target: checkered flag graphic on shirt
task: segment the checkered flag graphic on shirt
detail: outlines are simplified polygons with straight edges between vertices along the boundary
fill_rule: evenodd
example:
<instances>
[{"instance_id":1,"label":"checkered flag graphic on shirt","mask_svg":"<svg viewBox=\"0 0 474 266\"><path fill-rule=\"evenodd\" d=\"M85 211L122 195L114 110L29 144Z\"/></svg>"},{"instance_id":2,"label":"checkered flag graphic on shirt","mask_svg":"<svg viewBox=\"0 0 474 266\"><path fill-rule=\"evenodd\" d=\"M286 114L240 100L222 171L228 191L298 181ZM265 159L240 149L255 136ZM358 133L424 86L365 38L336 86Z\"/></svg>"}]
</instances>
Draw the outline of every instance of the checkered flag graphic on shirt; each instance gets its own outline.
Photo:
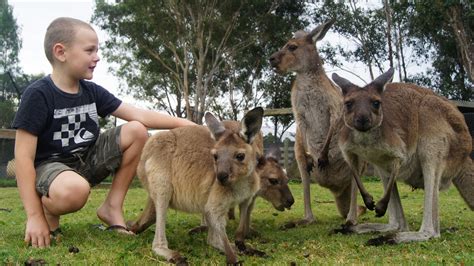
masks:
<instances>
[{"instance_id":1,"label":"checkered flag graphic on shirt","mask_svg":"<svg viewBox=\"0 0 474 266\"><path fill-rule=\"evenodd\" d=\"M53 136L53 140L60 140L62 145L62 147L66 147L70 145L70 141L74 139L75 136L78 132L81 127L81 123L86 121L86 116L85 112L80 114L76 114L68 115L67 118L67 123L65 123L61 125L61 131L56 131Z\"/></svg>"}]
</instances>

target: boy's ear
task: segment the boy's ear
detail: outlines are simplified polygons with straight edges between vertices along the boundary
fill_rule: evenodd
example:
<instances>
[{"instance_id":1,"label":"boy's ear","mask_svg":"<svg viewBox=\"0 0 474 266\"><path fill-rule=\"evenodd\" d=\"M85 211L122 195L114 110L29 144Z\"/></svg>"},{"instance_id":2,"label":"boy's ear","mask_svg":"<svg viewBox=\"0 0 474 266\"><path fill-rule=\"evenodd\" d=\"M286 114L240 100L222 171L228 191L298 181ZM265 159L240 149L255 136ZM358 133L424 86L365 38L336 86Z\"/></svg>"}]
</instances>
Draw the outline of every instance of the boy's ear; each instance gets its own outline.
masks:
<instances>
[{"instance_id":1,"label":"boy's ear","mask_svg":"<svg viewBox=\"0 0 474 266\"><path fill-rule=\"evenodd\" d=\"M53 55L58 61L63 62L64 62L66 58L65 57L65 46L61 43L56 43L53 47Z\"/></svg>"}]
</instances>

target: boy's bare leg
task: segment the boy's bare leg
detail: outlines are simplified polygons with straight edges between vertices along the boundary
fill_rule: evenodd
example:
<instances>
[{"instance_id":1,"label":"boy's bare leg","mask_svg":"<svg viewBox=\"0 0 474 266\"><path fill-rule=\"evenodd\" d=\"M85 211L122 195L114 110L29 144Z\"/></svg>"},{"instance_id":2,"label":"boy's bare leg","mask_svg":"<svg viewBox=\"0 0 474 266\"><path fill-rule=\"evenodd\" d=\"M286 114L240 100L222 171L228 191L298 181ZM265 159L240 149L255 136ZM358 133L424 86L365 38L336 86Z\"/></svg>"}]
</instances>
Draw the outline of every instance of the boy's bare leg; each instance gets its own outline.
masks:
<instances>
[{"instance_id":1,"label":"boy's bare leg","mask_svg":"<svg viewBox=\"0 0 474 266\"><path fill-rule=\"evenodd\" d=\"M41 200L43 205L44 212L50 231L56 230L59 226L59 219L61 215L71 213L81 209L87 201L90 191L90 186L88 181L74 171L64 171L59 174L50 185L48 196L42 196Z\"/></svg>"},{"instance_id":2,"label":"boy's bare leg","mask_svg":"<svg viewBox=\"0 0 474 266\"><path fill-rule=\"evenodd\" d=\"M136 169L140 159L141 152L148 137L147 128L138 122L130 122L123 125L120 134L120 145L123 155L120 167L115 174L110 190L104 202L97 211L98 218L110 226L113 225L118 225L126 227L123 211L123 203L130 184L136 173Z\"/></svg>"}]
</instances>

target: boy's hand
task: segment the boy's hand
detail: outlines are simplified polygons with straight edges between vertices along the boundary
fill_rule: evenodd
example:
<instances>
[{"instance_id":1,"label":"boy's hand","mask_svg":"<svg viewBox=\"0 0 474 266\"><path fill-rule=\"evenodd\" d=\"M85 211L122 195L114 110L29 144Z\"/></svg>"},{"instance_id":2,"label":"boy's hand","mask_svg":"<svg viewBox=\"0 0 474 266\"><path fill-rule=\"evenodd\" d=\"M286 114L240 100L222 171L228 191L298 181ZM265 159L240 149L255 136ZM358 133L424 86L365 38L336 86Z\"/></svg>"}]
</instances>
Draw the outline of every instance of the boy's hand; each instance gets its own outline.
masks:
<instances>
[{"instance_id":1,"label":"boy's hand","mask_svg":"<svg viewBox=\"0 0 474 266\"><path fill-rule=\"evenodd\" d=\"M32 217L27 220L26 228L25 233L25 240L26 245L31 243L31 247L38 248L50 247L50 233L48 225L44 217Z\"/></svg>"}]
</instances>

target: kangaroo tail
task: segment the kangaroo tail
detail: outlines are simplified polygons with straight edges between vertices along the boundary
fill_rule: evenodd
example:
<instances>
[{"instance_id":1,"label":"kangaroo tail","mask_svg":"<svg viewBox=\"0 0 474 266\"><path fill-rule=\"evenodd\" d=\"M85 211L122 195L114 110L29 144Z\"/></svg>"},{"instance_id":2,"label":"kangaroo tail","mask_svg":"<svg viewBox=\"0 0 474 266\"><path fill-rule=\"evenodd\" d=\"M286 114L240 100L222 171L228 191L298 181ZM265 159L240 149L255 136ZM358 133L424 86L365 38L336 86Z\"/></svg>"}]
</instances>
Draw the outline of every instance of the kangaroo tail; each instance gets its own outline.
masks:
<instances>
[{"instance_id":1,"label":"kangaroo tail","mask_svg":"<svg viewBox=\"0 0 474 266\"><path fill-rule=\"evenodd\" d=\"M463 174L453 179L453 183L457 189L460 193L462 197L473 212L474 210L474 163L470 159L466 164L467 166Z\"/></svg>"}]
</instances>

